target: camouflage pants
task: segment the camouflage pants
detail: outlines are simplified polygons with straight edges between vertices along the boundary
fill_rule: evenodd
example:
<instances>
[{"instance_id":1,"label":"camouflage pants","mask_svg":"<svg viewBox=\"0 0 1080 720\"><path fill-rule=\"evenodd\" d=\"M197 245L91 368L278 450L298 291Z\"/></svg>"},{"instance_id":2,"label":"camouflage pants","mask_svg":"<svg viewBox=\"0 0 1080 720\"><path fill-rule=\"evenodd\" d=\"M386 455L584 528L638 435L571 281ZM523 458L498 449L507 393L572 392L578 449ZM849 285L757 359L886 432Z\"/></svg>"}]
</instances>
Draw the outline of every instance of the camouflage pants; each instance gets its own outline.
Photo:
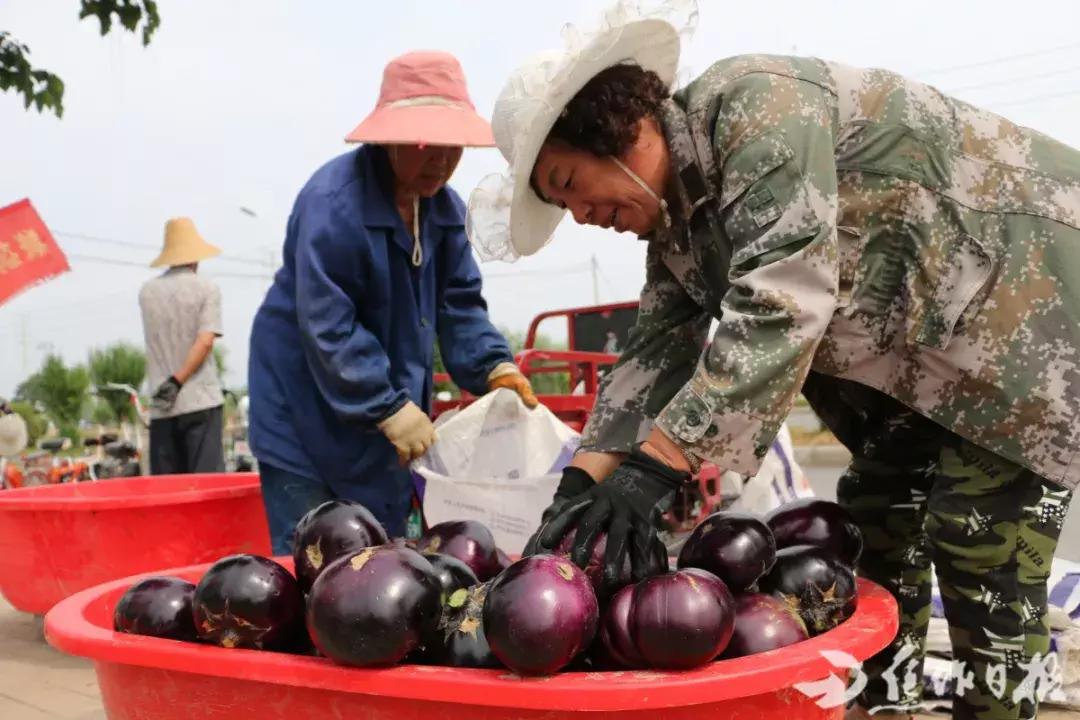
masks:
<instances>
[{"instance_id":1,"label":"camouflage pants","mask_svg":"<svg viewBox=\"0 0 1080 720\"><path fill-rule=\"evenodd\" d=\"M838 500L852 512L865 535L866 547L858 573L890 589L900 605L900 631L892 645L863 665L870 680L859 700L863 707L914 711L922 699L922 669L931 605L931 561L936 570L960 682L953 705L953 717L1004 720L1035 718L1037 710L1036 691L1049 689L1030 686L1042 675L1050 645L1046 583L1071 492L953 434L870 388L813 374L804 395L853 453L854 459L838 485Z\"/></svg>"}]
</instances>

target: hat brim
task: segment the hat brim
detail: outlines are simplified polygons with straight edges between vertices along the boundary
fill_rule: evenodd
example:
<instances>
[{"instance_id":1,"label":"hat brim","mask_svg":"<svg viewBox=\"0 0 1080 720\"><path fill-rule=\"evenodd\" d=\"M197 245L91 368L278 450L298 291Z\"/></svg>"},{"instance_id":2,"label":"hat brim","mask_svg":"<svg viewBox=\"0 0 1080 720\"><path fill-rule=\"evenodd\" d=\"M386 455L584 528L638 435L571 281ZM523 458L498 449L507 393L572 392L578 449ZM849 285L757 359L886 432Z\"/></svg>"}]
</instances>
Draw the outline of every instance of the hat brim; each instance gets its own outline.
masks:
<instances>
[{"instance_id":1,"label":"hat brim","mask_svg":"<svg viewBox=\"0 0 1080 720\"><path fill-rule=\"evenodd\" d=\"M661 20L647 19L633 22L598 35L576 52L558 72L541 109L529 126L529 133L515 149L511 172L514 186L510 215L510 238L516 253L522 256L533 255L547 243L566 214L566 210L544 202L532 189L530 178L538 155L559 114L570 100L598 73L617 64L631 62L656 73L669 88L674 84L680 53L680 35L670 23Z\"/></svg>"},{"instance_id":2,"label":"hat brim","mask_svg":"<svg viewBox=\"0 0 1080 720\"><path fill-rule=\"evenodd\" d=\"M150 265L151 268L166 267L171 267L194 264L217 256L221 254L221 250L217 247L200 240L201 241L189 243L182 247L165 249Z\"/></svg>"},{"instance_id":3,"label":"hat brim","mask_svg":"<svg viewBox=\"0 0 1080 720\"><path fill-rule=\"evenodd\" d=\"M25 450L28 444L28 431L24 420L18 414L12 414L0 416L0 457L13 456L18 454Z\"/></svg>"},{"instance_id":4,"label":"hat brim","mask_svg":"<svg viewBox=\"0 0 1080 720\"><path fill-rule=\"evenodd\" d=\"M490 124L469 107L440 105L419 105L400 107L381 107L376 109L345 137L347 143L416 144L463 147L493 147L495 143Z\"/></svg>"}]
</instances>

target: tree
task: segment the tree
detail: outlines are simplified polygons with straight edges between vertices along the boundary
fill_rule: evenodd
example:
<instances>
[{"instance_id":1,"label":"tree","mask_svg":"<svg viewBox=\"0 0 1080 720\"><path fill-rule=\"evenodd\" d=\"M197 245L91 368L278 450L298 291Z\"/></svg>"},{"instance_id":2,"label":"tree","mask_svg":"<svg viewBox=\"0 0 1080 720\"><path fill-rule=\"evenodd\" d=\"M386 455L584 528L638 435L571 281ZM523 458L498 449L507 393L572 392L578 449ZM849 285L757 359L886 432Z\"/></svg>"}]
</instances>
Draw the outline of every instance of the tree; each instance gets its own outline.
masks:
<instances>
[{"instance_id":1,"label":"tree","mask_svg":"<svg viewBox=\"0 0 1080 720\"><path fill-rule=\"evenodd\" d=\"M542 373L533 374L530 380L535 392L542 395L551 394L562 395L570 393L570 381L569 374L564 372ZM525 335L520 332L501 329L509 344L512 352L516 355L524 349ZM561 350L566 348L565 343L556 342L542 333L538 333L534 342L534 348L540 350Z\"/></svg>"},{"instance_id":2,"label":"tree","mask_svg":"<svg viewBox=\"0 0 1080 720\"><path fill-rule=\"evenodd\" d=\"M46 70L33 67L29 59L30 51L28 46L18 41L8 32L0 31L0 91L12 91L23 96L25 108L33 105L40 112L47 108L51 110L60 118L63 114L64 83L58 76ZM98 19L102 36L107 35L113 27L114 15L122 28L133 33L140 31L144 47L149 44L160 23L156 0L81 0L79 19L94 17Z\"/></svg>"},{"instance_id":3,"label":"tree","mask_svg":"<svg viewBox=\"0 0 1080 720\"><path fill-rule=\"evenodd\" d=\"M91 380L99 391L99 395L111 411L113 418L119 422L134 421L134 409L131 405L129 396L124 393L106 390L105 386L110 383L123 384L138 389L144 381L146 372L146 356L142 349L129 343L119 342L102 349L92 350L89 355L88 367Z\"/></svg>"},{"instance_id":4,"label":"tree","mask_svg":"<svg viewBox=\"0 0 1080 720\"><path fill-rule=\"evenodd\" d=\"M119 420L115 409L106 397L99 397L91 401L89 409L82 414L96 425L103 425L107 426Z\"/></svg>"},{"instance_id":5,"label":"tree","mask_svg":"<svg viewBox=\"0 0 1080 720\"><path fill-rule=\"evenodd\" d=\"M215 342L212 349L213 359L219 381L224 385L224 379L227 369L227 361L228 349L220 342Z\"/></svg>"},{"instance_id":6,"label":"tree","mask_svg":"<svg viewBox=\"0 0 1080 720\"><path fill-rule=\"evenodd\" d=\"M569 385L569 376L566 372L534 374L530 381L535 391L539 394L568 394L570 390ZM500 328L500 330L510 346L511 352L516 355L524 348L525 334ZM535 341L535 349L547 349L552 350L565 349L565 343L559 343L542 334L538 334ZM438 343L435 344L434 374L447 373ZM456 395L455 386L451 383L435 383L435 392L449 391Z\"/></svg>"},{"instance_id":7,"label":"tree","mask_svg":"<svg viewBox=\"0 0 1080 720\"><path fill-rule=\"evenodd\" d=\"M33 403L40 403L47 413L60 429L62 434L74 440L78 440L78 423L81 418L83 406L88 396L90 377L85 368L81 366L67 367L58 355L49 355L45 360L40 370L20 385L16 392L17 399Z\"/></svg>"},{"instance_id":8,"label":"tree","mask_svg":"<svg viewBox=\"0 0 1080 720\"><path fill-rule=\"evenodd\" d=\"M28 433L28 442L30 447L35 446L38 439L44 435L48 427L48 422L42 415L35 410L31 403L24 401L14 401L10 403L11 410L22 417L26 424Z\"/></svg>"}]
</instances>

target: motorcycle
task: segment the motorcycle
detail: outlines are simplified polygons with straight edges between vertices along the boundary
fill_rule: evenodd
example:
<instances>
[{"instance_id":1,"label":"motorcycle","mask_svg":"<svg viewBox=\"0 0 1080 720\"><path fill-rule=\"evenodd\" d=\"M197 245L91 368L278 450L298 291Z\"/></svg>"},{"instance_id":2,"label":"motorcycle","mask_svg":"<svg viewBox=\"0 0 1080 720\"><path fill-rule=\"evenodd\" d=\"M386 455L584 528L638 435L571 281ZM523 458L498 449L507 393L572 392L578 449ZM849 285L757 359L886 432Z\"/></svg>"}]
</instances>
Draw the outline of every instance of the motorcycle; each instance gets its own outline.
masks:
<instances>
[{"instance_id":1,"label":"motorcycle","mask_svg":"<svg viewBox=\"0 0 1080 720\"><path fill-rule=\"evenodd\" d=\"M140 453L137 447L132 442L119 439L117 435L112 433L106 433L97 438L90 438L84 441L84 447L97 449L97 456L90 468L95 480L105 479L141 476Z\"/></svg>"}]
</instances>

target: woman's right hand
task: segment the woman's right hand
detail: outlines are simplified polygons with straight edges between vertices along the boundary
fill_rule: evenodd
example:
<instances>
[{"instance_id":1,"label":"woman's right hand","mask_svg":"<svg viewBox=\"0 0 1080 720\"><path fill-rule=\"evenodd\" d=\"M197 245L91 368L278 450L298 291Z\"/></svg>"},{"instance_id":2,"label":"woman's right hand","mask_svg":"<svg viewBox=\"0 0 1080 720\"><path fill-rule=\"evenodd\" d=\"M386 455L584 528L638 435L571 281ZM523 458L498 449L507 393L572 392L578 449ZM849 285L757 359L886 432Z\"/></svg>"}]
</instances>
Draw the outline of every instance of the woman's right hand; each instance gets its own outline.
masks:
<instances>
[{"instance_id":1,"label":"woman's right hand","mask_svg":"<svg viewBox=\"0 0 1080 720\"><path fill-rule=\"evenodd\" d=\"M408 465L412 461L423 456L436 439L435 429L428 415L412 401L408 401L400 409L378 424L379 428L395 448L402 466Z\"/></svg>"},{"instance_id":2,"label":"woman's right hand","mask_svg":"<svg viewBox=\"0 0 1080 720\"><path fill-rule=\"evenodd\" d=\"M605 478L616 469L625 457L623 453L594 452L586 451L577 453L571 464L564 468L561 479L551 503L543 512L541 526L529 540L524 551L524 555L534 554L541 549L535 546L537 538L546 523L564 510L571 500L591 490L596 483L595 478Z\"/></svg>"}]
</instances>

